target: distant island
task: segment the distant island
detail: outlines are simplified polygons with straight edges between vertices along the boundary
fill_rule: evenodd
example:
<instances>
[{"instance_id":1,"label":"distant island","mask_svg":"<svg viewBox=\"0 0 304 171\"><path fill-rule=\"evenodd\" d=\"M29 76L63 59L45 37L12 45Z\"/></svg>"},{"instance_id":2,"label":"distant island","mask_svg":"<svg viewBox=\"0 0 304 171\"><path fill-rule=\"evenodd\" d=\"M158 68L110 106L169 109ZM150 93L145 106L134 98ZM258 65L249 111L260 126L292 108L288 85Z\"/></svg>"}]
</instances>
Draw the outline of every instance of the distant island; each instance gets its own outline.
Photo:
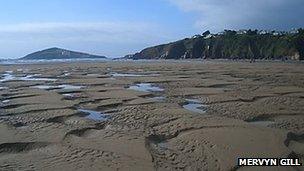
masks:
<instances>
[{"instance_id":1,"label":"distant island","mask_svg":"<svg viewBox=\"0 0 304 171\"><path fill-rule=\"evenodd\" d=\"M104 56L93 55L85 53L72 51L64 49L53 47L55 48L51 48L44 50L32 53L23 57L19 59L24 60L45 60L70 59L106 59L106 57Z\"/></svg>"},{"instance_id":2,"label":"distant island","mask_svg":"<svg viewBox=\"0 0 304 171\"><path fill-rule=\"evenodd\" d=\"M292 30L288 32L278 31L256 30L252 30L241 30L237 31L231 30L225 30L222 32L215 34L210 33L210 31L206 31L200 35L196 35L191 38L188 38L174 42L147 48L138 53L124 56L124 59L135 59L133 60L142 59L230 59L234 60L241 59L251 59L282 60L304 60L304 30L302 29Z\"/></svg>"}]
</instances>

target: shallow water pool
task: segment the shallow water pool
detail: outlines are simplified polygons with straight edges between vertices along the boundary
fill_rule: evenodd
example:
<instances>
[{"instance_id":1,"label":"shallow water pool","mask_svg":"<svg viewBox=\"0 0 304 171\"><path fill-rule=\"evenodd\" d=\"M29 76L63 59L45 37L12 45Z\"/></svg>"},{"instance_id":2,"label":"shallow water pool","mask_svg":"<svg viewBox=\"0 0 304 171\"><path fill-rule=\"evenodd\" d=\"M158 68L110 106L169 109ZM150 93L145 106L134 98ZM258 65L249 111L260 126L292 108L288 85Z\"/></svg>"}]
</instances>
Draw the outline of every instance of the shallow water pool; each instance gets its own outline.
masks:
<instances>
[{"instance_id":1,"label":"shallow water pool","mask_svg":"<svg viewBox=\"0 0 304 171\"><path fill-rule=\"evenodd\" d=\"M207 106L203 104L202 103L202 102L196 99L186 99L187 102L184 106L183 104L183 108L185 108L185 109L196 113L205 114L207 110Z\"/></svg>"},{"instance_id":2,"label":"shallow water pool","mask_svg":"<svg viewBox=\"0 0 304 171\"><path fill-rule=\"evenodd\" d=\"M128 89L139 91L146 92L160 92L165 90L157 86L155 86L150 83L139 83L141 84L137 84L129 87Z\"/></svg>"},{"instance_id":3,"label":"shallow water pool","mask_svg":"<svg viewBox=\"0 0 304 171\"><path fill-rule=\"evenodd\" d=\"M96 121L105 121L109 119L110 117L110 115L106 114L105 113L91 110L82 109L78 109L78 111L88 114L89 115L85 116L85 118Z\"/></svg>"}]
</instances>

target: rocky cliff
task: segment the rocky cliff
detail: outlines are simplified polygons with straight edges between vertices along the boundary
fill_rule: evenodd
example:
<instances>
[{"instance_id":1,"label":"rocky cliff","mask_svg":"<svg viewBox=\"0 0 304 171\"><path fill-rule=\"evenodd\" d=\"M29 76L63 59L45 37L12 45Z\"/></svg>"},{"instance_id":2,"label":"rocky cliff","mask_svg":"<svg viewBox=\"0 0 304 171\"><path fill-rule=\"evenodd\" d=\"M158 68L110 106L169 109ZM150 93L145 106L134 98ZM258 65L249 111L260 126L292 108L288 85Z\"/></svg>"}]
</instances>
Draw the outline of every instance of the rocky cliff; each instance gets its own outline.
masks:
<instances>
[{"instance_id":1,"label":"rocky cliff","mask_svg":"<svg viewBox=\"0 0 304 171\"><path fill-rule=\"evenodd\" d=\"M133 59L195 59L197 58L212 59L281 59L304 60L304 31L300 28L298 33L277 35L268 33L266 34L257 34L257 31L252 31L250 30L244 34L238 34L234 31L228 30L221 34L196 36L192 38L188 38L170 43L147 48L136 54L127 56L126 58Z\"/></svg>"}]
</instances>

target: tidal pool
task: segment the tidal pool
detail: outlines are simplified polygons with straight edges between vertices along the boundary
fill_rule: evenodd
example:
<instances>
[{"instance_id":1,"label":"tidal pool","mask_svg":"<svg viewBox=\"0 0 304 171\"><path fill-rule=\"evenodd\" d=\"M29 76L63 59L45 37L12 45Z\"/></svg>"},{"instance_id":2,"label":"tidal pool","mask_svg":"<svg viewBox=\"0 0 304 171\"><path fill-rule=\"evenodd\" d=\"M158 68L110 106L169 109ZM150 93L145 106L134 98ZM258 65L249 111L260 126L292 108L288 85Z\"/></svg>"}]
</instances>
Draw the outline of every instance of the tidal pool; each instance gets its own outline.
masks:
<instances>
[{"instance_id":1,"label":"tidal pool","mask_svg":"<svg viewBox=\"0 0 304 171\"><path fill-rule=\"evenodd\" d=\"M78 86L65 84L63 85L62 85L57 86L61 89L67 90L76 89L81 89L85 87L83 86Z\"/></svg>"},{"instance_id":2,"label":"tidal pool","mask_svg":"<svg viewBox=\"0 0 304 171\"><path fill-rule=\"evenodd\" d=\"M10 100L3 100L2 103L5 104L10 103Z\"/></svg>"},{"instance_id":3,"label":"tidal pool","mask_svg":"<svg viewBox=\"0 0 304 171\"><path fill-rule=\"evenodd\" d=\"M72 93L65 93L67 94L62 94L63 96L68 97L74 97L76 96Z\"/></svg>"},{"instance_id":4,"label":"tidal pool","mask_svg":"<svg viewBox=\"0 0 304 171\"><path fill-rule=\"evenodd\" d=\"M2 77L0 81L0 82L4 82L12 80L15 78L12 74L12 72L8 71L6 71L6 73L2 75Z\"/></svg>"},{"instance_id":5,"label":"tidal pool","mask_svg":"<svg viewBox=\"0 0 304 171\"><path fill-rule=\"evenodd\" d=\"M4 73L2 79L1 78L0 82L13 81L55 81L58 79L46 78L39 77L41 74L28 75L24 76L14 76L12 71L6 71L5 75Z\"/></svg>"},{"instance_id":6,"label":"tidal pool","mask_svg":"<svg viewBox=\"0 0 304 171\"><path fill-rule=\"evenodd\" d=\"M157 86L155 86L150 83L139 83L141 84L137 84L129 87L128 89L139 91L146 92L160 92L165 90Z\"/></svg>"},{"instance_id":7,"label":"tidal pool","mask_svg":"<svg viewBox=\"0 0 304 171\"><path fill-rule=\"evenodd\" d=\"M56 81L57 79L48 78L44 78L38 77L36 76L40 76L40 74L36 74L34 75L28 75L24 77L17 77L16 76L17 80L26 81Z\"/></svg>"},{"instance_id":8,"label":"tidal pool","mask_svg":"<svg viewBox=\"0 0 304 171\"><path fill-rule=\"evenodd\" d=\"M160 102L161 102L167 99L165 98L167 97L161 96L155 96L157 97L152 97L148 99L155 101Z\"/></svg>"},{"instance_id":9,"label":"tidal pool","mask_svg":"<svg viewBox=\"0 0 304 171\"><path fill-rule=\"evenodd\" d=\"M99 77L103 75L99 74L86 74L86 76L91 77Z\"/></svg>"},{"instance_id":10,"label":"tidal pool","mask_svg":"<svg viewBox=\"0 0 304 171\"><path fill-rule=\"evenodd\" d=\"M61 85L52 85L54 86L50 85L43 85L33 86L33 88L43 89L44 90L57 89L68 90L72 90L84 88L84 86L80 86L70 85L65 84Z\"/></svg>"},{"instance_id":11,"label":"tidal pool","mask_svg":"<svg viewBox=\"0 0 304 171\"><path fill-rule=\"evenodd\" d=\"M72 75L70 73L66 72L65 71L62 75L56 76L59 77L66 77Z\"/></svg>"},{"instance_id":12,"label":"tidal pool","mask_svg":"<svg viewBox=\"0 0 304 171\"><path fill-rule=\"evenodd\" d=\"M196 113L205 114L207 110L207 106L202 104L202 102L196 99L186 99L187 102L184 106L183 104L183 108L185 108L185 109Z\"/></svg>"},{"instance_id":13,"label":"tidal pool","mask_svg":"<svg viewBox=\"0 0 304 171\"><path fill-rule=\"evenodd\" d=\"M8 87L0 87L0 90L4 90L9 88Z\"/></svg>"},{"instance_id":14,"label":"tidal pool","mask_svg":"<svg viewBox=\"0 0 304 171\"><path fill-rule=\"evenodd\" d=\"M66 93L62 94L65 98L66 99L71 100L79 98L82 96L81 93Z\"/></svg>"},{"instance_id":15,"label":"tidal pool","mask_svg":"<svg viewBox=\"0 0 304 171\"><path fill-rule=\"evenodd\" d=\"M91 110L82 109L78 109L78 111L88 114L88 115L84 117L87 118L91 120L98 121L105 121L109 119L110 117L110 115L106 114L105 113Z\"/></svg>"},{"instance_id":16,"label":"tidal pool","mask_svg":"<svg viewBox=\"0 0 304 171\"><path fill-rule=\"evenodd\" d=\"M275 122L273 121L252 121L248 123L256 126L260 126L267 127L270 125L275 124Z\"/></svg>"},{"instance_id":17,"label":"tidal pool","mask_svg":"<svg viewBox=\"0 0 304 171\"><path fill-rule=\"evenodd\" d=\"M138 74L124 73L112 73L111 76L114 77L142 77L153 76L157 76L160 74Z\"/></svg>"}]
</instances>

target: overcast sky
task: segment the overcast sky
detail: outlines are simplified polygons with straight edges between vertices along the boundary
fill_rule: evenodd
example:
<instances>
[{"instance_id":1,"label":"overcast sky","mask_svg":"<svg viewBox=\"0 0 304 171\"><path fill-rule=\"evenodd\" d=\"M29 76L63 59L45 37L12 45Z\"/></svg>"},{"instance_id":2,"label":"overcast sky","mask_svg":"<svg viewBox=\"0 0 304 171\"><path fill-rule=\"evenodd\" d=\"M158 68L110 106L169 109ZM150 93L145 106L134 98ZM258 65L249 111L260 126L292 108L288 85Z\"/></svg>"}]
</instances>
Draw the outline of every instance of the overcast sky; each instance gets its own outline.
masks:
<instances>
[{"instance_id":1,"label":"overcast sky","mask_svg":"<svg viewBox=\"0 0 304 171\"><path fill-rule=\"evenodd\" d=\"M0 10L0 58L18 58L24 56L29 53L51 47L59 47L68 49L113 57L118 57L138 51L148 46L164 43L180 39L201 33L205 30L216 32L226 29L264 29L287 30L294 28L304 27L304 0L139 0L45 0L10 0L1 3Z\"/></svg>"}]
</instances>

